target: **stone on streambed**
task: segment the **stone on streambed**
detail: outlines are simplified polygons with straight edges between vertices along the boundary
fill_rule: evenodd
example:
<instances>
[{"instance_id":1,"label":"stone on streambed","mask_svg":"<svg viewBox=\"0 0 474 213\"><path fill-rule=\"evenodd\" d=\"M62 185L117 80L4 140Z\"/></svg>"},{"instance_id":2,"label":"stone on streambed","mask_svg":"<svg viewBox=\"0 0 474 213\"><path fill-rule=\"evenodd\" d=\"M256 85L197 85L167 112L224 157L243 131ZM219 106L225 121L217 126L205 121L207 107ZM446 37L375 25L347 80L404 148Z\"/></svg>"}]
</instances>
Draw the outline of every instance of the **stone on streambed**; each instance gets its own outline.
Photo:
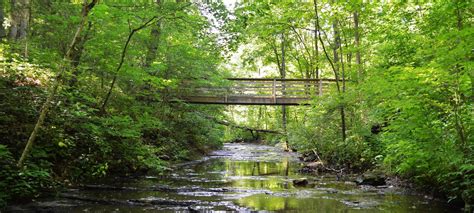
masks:
<instances>
[{"instance_id":1,"label":"stone on streambed","mask_svg":"<svg viewBox=\"0 0 474 213\"><path fill-rule=\"evenodd\" d=\"M314 162L311 162L305 165L305 167L309 168L310 169L316 170L323 167L324 164L322 163L324 162L318 161Z\"/></svg>"},{"instance_id":2,"label":"stone on streambed","mask_svg":"<svg viewBox=\"0 0 474 213\"><path fill-rule=\"evenodd\" d=\"M377 186L386 185L385 176L382 172L373 171L369 171L356 178L355 182L359 185L366 185Z\"/></svg>"},{"instance_id":3,"label":"stone on streambed","mask_svg":"<svg viewBox=\"0 0 474 213\"><path fill-rule=\"evenodd\" d=\"M173 206L189 206L194 205L198 203L198 201L190 200L189 201L185 200L175 200L163 198L153 197L147 197L149 198L135 199L131 199L126 201L130 204L141 205L146 205Z\"/></svg>"},{"instance_id":4,"label":"stone on streambed","mask_svg":"<svg viewBox=\"0 0 474 213\"><path fill-rule=\"evenodd\" d=\"M323 191L330 194L334 194L339 193L339 190L332 188L319 187L315 187L316 190Z\"/></svg>"},{"instance_id":5,"label":"stone on streambed","mask_svg":"<svg viewBox=\"0 0 474 213\"><path fill-rule=\"evenodd\" d=\"M296 186L304 186L308 185L309 182L308 181L306 178L301 178L303 179L297 179L293 180L293 185Z\"/></svg>"},{"instance_id":6,"label":"stone on streambed","mask_svg":"<svg viewBox=\"0 0 474 213\"><path fill-rule=\"evenodd\" d=\"M305 173L309 173L317 171L320 171L324 169L323 162L319 161L314 161L316 162L310 162L305 164L303 168L300 169L300 172Z\"/></svg>"},{"instance_id":7,"label":"stone on streambed","mask_svg":"<svg viewBox=\"0 0 474 213\"><path fill-rule=\"evenodd\" d=\"M356 185L356 183L351 181L344 181L344 184L349 185Z\"/></svg>"},{"instance_id":8,"label":"stone on streambed","mask_svg":"<svg viewBox=\"0 0 474 213\"><path fill-rule=\"evenodd\" d=\"M162 160L168 161L171 160L171 157L165 154L158 157Z\"/></svg>"},{"instance_id":9,"label":"stone on streambed","mask_svg":"<svg viewBox=\"0 0 474 213\"><path fill-rule=\"evenodd\" d=\"M284 142L280 142L276 144L275 143L275 147L281 150L287 150L286 143Z\"/></svg>"},{"instance_id":10,"label":"stone on streambed","mask_svg":"<svg viewBox=\"0 0 474 213\"><path fill-rule=\"evenodd\" d=\"M306 153L302 153L298 158L302 161L307 162L311 162L317 160L317 158L314 154L309 152L304 152Z\"/></svg>"}]
</instances>

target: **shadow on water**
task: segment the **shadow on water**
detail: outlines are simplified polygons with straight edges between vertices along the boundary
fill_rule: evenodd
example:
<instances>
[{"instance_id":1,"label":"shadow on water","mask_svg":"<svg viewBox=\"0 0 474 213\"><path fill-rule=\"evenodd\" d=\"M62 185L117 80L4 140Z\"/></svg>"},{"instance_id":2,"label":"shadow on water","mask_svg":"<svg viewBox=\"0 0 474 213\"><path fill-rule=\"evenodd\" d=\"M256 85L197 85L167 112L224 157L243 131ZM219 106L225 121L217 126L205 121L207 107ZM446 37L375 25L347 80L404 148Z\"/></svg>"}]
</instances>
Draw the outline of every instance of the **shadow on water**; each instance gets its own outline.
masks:
<instances>
[{"instance_id":1,"label":"shadow on water","mask_svg":"<svg viewBox=\"0 0 474 213\"><path fill-rule=\"evenodd\" d=\"M215 211L223 210L228 211L271 211L282 212L286 211L317 212L444 212L450 211L443 203L425 199L421 197L403 194L396 189L382 190L375 188L357 186L351 182L336 181L333 176L306 176L297 172L301 165L295 153L286 153L275 147L249 144L226 144L222 150L218 150L204 160L186 164L176 167L172 173L162 177L145 177L130 179L115 179L76 189L72 189L56 198L46 198L22 207L12 207L10 211L19 211L85 212L83 211L100 212L120 211L125 212L153 212L157 211L174 212ZM307 178L312 183L304 187L297 187L292 184L294 179Z\"/></svg>"}]
</instances>

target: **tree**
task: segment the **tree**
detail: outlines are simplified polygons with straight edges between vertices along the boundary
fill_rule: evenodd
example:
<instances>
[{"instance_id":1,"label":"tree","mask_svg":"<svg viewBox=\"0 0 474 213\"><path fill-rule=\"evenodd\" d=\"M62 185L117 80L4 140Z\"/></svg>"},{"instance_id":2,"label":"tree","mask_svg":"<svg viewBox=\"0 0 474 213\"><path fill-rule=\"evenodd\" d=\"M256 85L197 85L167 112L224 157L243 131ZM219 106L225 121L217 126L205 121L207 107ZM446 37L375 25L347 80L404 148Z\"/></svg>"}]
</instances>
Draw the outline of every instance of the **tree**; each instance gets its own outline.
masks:
<instances>
[{"instance_id":1,"label":"tree","mask_svg":"<svg viewBox=\"0 0 474 213\"><path fill-rule=\"evenodd\" d=\"M360 12L356 11L354 12L353 13L354 31L354 42L356 50L356 57L357 71L358 75L357 79L360 80L362 73L361 53L360 50L360 42L359 23L359 13Z\"/></svg>"},{"instance_id":2,"label":"tree","mask_svg":"<svg viewBox=\"0 0 474 213\"><path fill-rule=\"evenodd\" d=\"M160 20L156 22L156 23L152 28L150 34L150 38L148 46L147 54L146 54L144 66L149 68L151 64L156 57L157 52L158 50L158 46L160 42L161 30L162 21ZM162 11L161 4L161 0L156 0L156 4L157 8L158 11Z\"/></svg>"},{"instance_id":3,"label":"tree","mask_svg":"<svg viewBox=\"0 0 474 213\"><path fill-rule=\"evenodd\" d=\"M21 40L27 38L29 20L30 18L30 1L28 0L11 0L11 23L9 37L13 40Z\"/></svg>"},{"instance_id":4,"label":"tree","mask_svg":"<svg viewBox=\"0 0 474 213\"><path fill-rule=\"evenodd\" d=\"M130 30L126 40L120 57L120 61L116 69L115 70L114 75L107 93L102 102L100 110L102 114L105 114L107 105L115 85L117 80L117 78L125 61L126 53L127 55L127 50L132 39L135 34L136 33L155 23L159 20L163 18L164 17L160 17L154 16L139 26Z\"/></svg>"}]
</instances>

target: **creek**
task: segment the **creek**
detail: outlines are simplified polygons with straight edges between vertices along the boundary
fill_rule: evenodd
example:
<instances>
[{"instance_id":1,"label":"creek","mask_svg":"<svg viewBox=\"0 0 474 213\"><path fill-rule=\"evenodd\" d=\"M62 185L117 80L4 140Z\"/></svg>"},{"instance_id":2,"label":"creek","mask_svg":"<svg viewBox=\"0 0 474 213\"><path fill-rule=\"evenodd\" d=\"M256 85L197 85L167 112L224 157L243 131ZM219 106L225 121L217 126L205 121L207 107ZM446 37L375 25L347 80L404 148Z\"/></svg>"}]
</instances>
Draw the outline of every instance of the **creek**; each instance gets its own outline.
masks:
<instances>
[{"instance_id":1,"label":"creek","mask_svg":"<svg viewBox=\"0 0 474 213\"><path fill-rule=\"evenodd\" d=\"M57 197L41 198L32 203L22 206L14 206L10 210L16 212L30 211L59 212L154 212L158 211L171 212L239 211L246 212L254 211L273 212L297 211L302 212L428 212L453 212L444 202L427 198L423 196L410 194L399 188L388 186L379 187L367 186L357 186L349 177L344 180L337 180L336 176L328 174L314 175L302 174L298 172L304 163L299 161L297 154L285 152L278 148L272 146L238 143L240 144L225 144L223 148L200 160L178 165L168 174L161 176L149 176L129 178L116 178L93 184L67 190ZM293 184L293 180L299 180L306 177L310 184L298 187Z\"/></svg>"}]
</instances>

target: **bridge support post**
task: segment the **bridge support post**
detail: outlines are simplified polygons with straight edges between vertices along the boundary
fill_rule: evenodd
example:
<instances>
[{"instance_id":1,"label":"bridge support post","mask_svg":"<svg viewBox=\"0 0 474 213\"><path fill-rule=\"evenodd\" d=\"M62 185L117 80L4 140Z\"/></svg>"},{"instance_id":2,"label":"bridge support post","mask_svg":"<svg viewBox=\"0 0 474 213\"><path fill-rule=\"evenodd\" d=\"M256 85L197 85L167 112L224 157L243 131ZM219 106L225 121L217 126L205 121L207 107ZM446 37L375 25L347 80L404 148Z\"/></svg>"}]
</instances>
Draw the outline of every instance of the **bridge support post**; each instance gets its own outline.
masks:
<instances>
[{"instance_id":1,"label":"bridge support post","mask_svg":"<svg viewBox=\"0 0 474 213\"><path fill-rule=\"evenodd\" d=\"M276 104L276 79L273 79L272 91L272 95L274 104Z\"/></svg>"}]
</instances>

